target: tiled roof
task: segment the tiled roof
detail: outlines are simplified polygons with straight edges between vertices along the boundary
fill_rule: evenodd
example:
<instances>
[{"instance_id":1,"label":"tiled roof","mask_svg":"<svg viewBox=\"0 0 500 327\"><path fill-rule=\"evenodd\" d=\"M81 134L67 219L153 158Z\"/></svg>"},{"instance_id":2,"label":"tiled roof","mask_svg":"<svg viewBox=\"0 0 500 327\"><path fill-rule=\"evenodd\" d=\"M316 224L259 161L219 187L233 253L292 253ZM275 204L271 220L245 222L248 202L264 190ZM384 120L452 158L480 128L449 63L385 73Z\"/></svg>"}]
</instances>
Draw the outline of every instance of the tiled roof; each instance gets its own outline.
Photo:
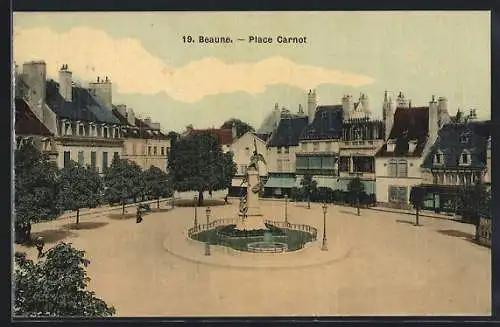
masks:
<instances>
[{"instance_id":1,"label":"tiled roof","mask_svg":"<svg viewBox=\"0 0 500 327\"><path fill-rule=\"evenodd\" d=\"M428 138L429 128L429 107L413 107L411 108L397 108L394 114L394 122L389 136L389 140L395 140L395 147L393 152L387 151L387 140L375 156L390 157L420 157L425 147ZM409 141L416 140L416 146L414 151L410 153L409 150Z\"/></svg>"},{"instance_id":2,"label":"tiled roof","mask_svg":"<svg viewBox=\"0 0 500 327\"><path fill-rule=\"evenodd\" d=\"M26 102L22 99L15 99L15 133L18 135L32 135L51 136L52 134L47 128L36 116L31 110Z\"/></svg>"},{"instance_id":3,"label":"tiled roof","mask_svg":"<svg viewBox=\"0 0 500 327\"><path fill-rule=\"evenodd\" d=\"M189 131L189 135L202 134L211 134L216 136L220 145L229 145L233 143L232 130L233 129L194 129Z\"/></svg>"},{"instance_id":4,"label":"tiled roof","mask_svg":"<svg viewBox=\"0 0 500 327\"><path fill-rule=\"evenodd\" d=\"M120 124L120 120L114 116L110 110L108 109L86 89L78 86L73 86L72 91L72 102L67 102L59 93L59 83L52 80L48 80L46 85L46 101L48 106L54 111L58 118L64 118L72 120L76 120L116 124Z\"/></svg>"},{"instance_id":5,"label":"tiled roof","mask_svg":"<svg viewBox=\"0 0 500 327\"><path fill-rule=\"evenodd\" d=\"M270 138L267 145L268 147L287 146L296 146L299 142L299 138L301 134L308 125L308 117L298 117L294 118L289 118L281 119L279 124L275 132L271 134Z\"/></svg>"},{"instance_id":6,"label":"tiled roof","mask_svg":"<svg viewBox=\"0 0 500 327\"><path fill-rule=\"evenodd\" d=\"M429 153L424 160L422 166L424 168L432 168L435 154L439 151L443 154L443 163L438 167L449 168L459 168L460 156L466 149L470 154L471 163L466 167L477 168L484 168L486 165L486 155L488 139L490 135L490 121L483 121L481 122L455 123L450 123L443 126L439 132L436 142L433 144Z\"/></svg>"},{"instance_id":7,"label":"tiled roof","mask_svg":"<svg viewBox=\"0 0 500 327\"><path fill-rule=\"evenodd\" d=\"M324 106L318 106L316 109L314 120L303 132L300 137L300 140L315 140L336 139L341 137L342 133L343 111L341 105L326 105Z\"/></svg>"}]
</instances>

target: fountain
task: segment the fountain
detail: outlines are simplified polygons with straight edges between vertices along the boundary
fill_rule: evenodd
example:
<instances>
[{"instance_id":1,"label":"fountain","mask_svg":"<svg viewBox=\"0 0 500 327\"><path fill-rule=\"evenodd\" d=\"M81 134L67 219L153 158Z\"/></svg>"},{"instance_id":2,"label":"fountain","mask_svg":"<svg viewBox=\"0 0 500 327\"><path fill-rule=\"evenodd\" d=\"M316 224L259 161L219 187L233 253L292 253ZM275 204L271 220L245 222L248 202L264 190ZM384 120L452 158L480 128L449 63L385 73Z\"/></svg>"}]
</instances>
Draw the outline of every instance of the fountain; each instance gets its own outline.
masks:
<instances>
[{"instance_id":1,"label":"fountain","mask_svg":"<svg viewBox=\"0 0 500 327\"><path fill-rule=\"evenodd\" d=\"M211 230L200 231L194 230L191 234L192 237L201 241L205 240L209 240L215 244L227 246L239 250L251 252L268 253L276 253L292 251L302 248L305 243L315 240L317 232L315 228L307 225L295 225L283 222L274 222L265 218L261 211L259 194L263 188L263 184L259 170L259 163L266 165L264 157L257 152L257 146L254 139L254 145L255 149L249 163L246 173L240 186L246 185L246 194L244 193L240 196L239 211L235 223L219 225Z\"/></svg>"}]
</instances>

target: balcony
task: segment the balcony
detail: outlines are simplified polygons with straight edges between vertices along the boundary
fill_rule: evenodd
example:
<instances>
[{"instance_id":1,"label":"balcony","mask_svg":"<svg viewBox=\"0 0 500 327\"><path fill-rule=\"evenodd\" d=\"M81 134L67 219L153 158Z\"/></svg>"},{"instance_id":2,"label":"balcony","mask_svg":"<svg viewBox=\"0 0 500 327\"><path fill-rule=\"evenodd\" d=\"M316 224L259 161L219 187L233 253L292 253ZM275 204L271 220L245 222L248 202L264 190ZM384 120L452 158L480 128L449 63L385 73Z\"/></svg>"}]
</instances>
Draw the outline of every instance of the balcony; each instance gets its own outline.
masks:
<instances>
[{"instance_id":1,"label":"balcony","mask_svg":"<svg viewBox=\"0 0 500 327\"><path fill-rule=\"evenodd\" d=\"M369 172L357 171L351 172L341 171L340 173L340 177L343 178L350 178L359 177L360 179L369 180L374 180L375 178L375 173L373 172Z\"/></svg>"},{"instance_id":2,"label":"balcony","mask_svg":"<svg viewBox=\"0 0 500 327\"><path fill-rule=\"evenodd\" d=\"M355 140L353 141L341 141L340 144L340 148L355 148L359 149L360 148L367 148L369 149L376 148L384 142L381 140Z\"/></svg>"}]
</instances>

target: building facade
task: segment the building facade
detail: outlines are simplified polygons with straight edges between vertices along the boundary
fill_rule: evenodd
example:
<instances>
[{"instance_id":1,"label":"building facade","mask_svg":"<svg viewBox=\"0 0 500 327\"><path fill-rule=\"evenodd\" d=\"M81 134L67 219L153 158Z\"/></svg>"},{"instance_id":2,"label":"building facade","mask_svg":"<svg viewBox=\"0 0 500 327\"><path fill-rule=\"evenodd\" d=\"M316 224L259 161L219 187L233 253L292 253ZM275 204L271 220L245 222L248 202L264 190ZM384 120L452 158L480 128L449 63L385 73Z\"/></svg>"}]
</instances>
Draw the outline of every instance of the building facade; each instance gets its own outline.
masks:
<instances>
[{"instance_id":1,"label":"building facade","mask_svg":"<svg viewBox=\"0 0 500 327\"><path fill-rule=\"evenodd\" d=\"M50 130L54 137L58 154L56 160L59 168L65 167L71 160L91 167L102 173L104 168L109 166L113 158L121 155L123 143L119 120L113 116L111 109L103 105L103 101L93 94L89 89L76 85L72 79L72 74L67 65L63 65L59 72L59 82L52 80L46 80L46 66L44 62L24 62L19 84L18 98L25 101L33 112L46 127Z\"/></svg>"},{"instance_id":2,"label":"building facade","mask_svg":"<svg viewBox=\"0 0 500 327\"><path fill-rule=\"evenodd\" d=\"M387 139L375 157L376 195L378 203L395 207L409 207L409 198L411 187L419 184L424 180L420 166L435 141L441 124L446 124L449 120L445 98L440 98L439 105L434 96L427 107L411 107L411 101L407 100L402 93L399 93L396 104L386 95L384 102L384 123L386 128L390 128Z\"/></svg>"},{"instance_id":3,"label":"building facade","mask_svg":"<svg viewBox=\"0 0 500 327\"><path fill-rule=\"evenodd\" d=\"M168 155L171 145L170 140L165 134L161 132L159 123L151 122L151 119L147 118L143 120L136 117L133 109L123 104L113 106L112 113L120 120L123 138L124 139L122 157L136 163L141 169L146 170L153 166L161 169L166 172L168 169Z\"/></svg>"}]
</instances>

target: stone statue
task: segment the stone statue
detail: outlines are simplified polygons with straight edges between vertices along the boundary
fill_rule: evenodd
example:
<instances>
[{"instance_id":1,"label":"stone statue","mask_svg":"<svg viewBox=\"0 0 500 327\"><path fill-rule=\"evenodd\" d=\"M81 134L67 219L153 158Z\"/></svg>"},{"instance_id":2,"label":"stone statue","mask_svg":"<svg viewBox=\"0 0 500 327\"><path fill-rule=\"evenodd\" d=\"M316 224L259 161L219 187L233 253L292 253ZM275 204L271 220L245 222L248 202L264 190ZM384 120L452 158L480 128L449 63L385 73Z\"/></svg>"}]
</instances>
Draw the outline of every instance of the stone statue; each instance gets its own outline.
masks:
<instances>
[{"instance_id":1,"label":"stone statue","mask_svg":"<svg viewBox=\"0 0 500 327\"><path fill-rule=\"evenodd\" d=\"M262 163L266 164L266 162L263 155L258 153L257 148L256 141L254 138L254 150L253 154L250 159L250 163L248 167L248 169L253 168L255 168L255 170L259 171L259 168L258 163L260 162L264 162Z\"/></svg>"}]
</instances>

